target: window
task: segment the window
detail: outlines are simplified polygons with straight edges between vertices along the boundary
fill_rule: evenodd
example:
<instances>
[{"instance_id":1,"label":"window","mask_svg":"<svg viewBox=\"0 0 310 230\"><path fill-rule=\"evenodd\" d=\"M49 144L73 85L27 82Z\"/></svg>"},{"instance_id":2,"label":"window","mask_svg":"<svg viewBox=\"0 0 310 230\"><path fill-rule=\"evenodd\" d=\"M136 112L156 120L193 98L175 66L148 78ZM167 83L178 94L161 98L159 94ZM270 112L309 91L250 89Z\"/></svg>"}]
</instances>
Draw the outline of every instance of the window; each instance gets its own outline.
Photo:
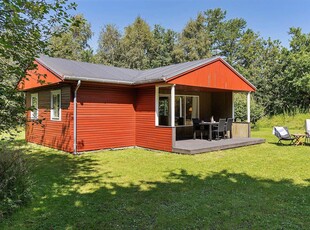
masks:
<instances>
[{"instance_id":1,"label":"window","mask_svg":"<svg viewBox=\"0 0 310 230\"><path fill-rule=\"evenodd\" d=\"M199 96L191 95L176 95L175 98L175 126L181 126L185 125L190 126L192 125L192 119L195 118L199 118ZM159 95L158 106L158 124L164 126L170 126L171 124L171 114L170 95L161 94Z\"/></svg>"},{"instance_id":2,"label":"window","mask_svg":"<svg viewBox=\"0 0 310 230\"><path fill-rule=\"evenodd\" d=\"M192 119L195 118L199 118L199 96L193 96L177 95L175 99L175 118L176 126L185 125L192 125Z\"/></svg>"},{"instance_id":3,"label":"window","mask_svg":"<svg viewBox=\"0 0 310 230\"><path fill-rule=\"evenodd\" d=\"M31 94L31 119L38 119L38 112L39 114L38 107L38 93L35 93Z\"/></svg>"},{"instance_id":4,"label":"window","mask_svg":"<svg viewBox=\"0 0 310 230\"><path fill-rule=\"evenodd\" d=\"M170 125L170 96L166 96L162 95L159 98L159 125L167 126Z\"/></svg>"},{"instance_id":5,"label":"window","mask_svg":"<svg viewBox=\"0 0 310 230\"><path fill-rule=\"evenodd\" d=\"M61 120L61 90L54 90L56 91L51 91L51 120Z\"/></svg>"}]
</instances>

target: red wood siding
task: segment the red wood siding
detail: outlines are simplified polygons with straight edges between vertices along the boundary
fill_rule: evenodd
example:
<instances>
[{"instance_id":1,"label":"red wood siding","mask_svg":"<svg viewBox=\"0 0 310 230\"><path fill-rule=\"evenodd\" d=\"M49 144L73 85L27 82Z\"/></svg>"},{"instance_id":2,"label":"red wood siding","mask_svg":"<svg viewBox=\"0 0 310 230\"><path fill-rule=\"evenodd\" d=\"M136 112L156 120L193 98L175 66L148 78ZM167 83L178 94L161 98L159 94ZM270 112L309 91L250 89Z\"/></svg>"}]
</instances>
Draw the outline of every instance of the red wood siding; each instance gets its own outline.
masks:
<instances>
[{"instance_id":1,"label":"red wood siding","mask_svg":"<svg viewBox=\"0 0 310 230\"><path fill-rule=\"evenodd\" d=\"M221 60L217 60L217 61L209 64L200 68L193 70L181 76L179 76L169 81L169 83L173 84L190 86L211 88L214 89L220 89L238 91L255 91L255 89L253 88L240 77L230 68L224 64Z\"/></svg>"},{"instance_id":2,"label":"red wood siding","mask_svg":"<svg viewBox=\"0 0 310 230\"><path fill-rule=\"evenodd\" d=\"M44 86L58 83L62 81L62 80L50 71L37 62L34 63L38 65L36 70L27 71L27 76L24 78L19 81L17 88L24 91L35 88Z\"/></svg>"},{"instance_id":3,"label":"red wood siding","mask_svg":"<svg viewBox=\"0 0 310 230\"><path fill-rule=\"evenodd\" d=\"M85 151L110 148L114 148L131 146L135 146L135 112L134 108L135 94L135 90L130 88L110 86L95 87L92 85L86 85L82 83L82 85L78 92L78 108L77 127L78 151Z\"/></svg>"},{"instance_id":4,"label":"red wood siding","mask_svg":"<svg viewBox=\"0 0 310 230\"><path fill-rule=\"evenodd\" d=\"M142 88L137 89L136 94L136 102L135 106L136 114L136 145L142 147L159 150L172 151L172 127L155 127L155 86L152 87Z\"/></svg>"},{"instance_id":5,"label":"red wood siding","mask_svg":"<svg viewBox=\"0 0 310 230\"><path fill-rule=\"evenodd\" d=\"M26 106L30 108L30 97L31 93L38 93L39 119L42 119L42 123L36 123L30 120L30 111L27 112L26 135L26 141L50 147L69 152L73 152L73 104L71 98L71 91L70 86L63 86L65 87L60 87L61 91L61 108L62 112L61 117L61 121L52 121L50 118L50 91L55 89L43 89L35 91L27 92L26 97Z\"/></svg>"}]
</instances>

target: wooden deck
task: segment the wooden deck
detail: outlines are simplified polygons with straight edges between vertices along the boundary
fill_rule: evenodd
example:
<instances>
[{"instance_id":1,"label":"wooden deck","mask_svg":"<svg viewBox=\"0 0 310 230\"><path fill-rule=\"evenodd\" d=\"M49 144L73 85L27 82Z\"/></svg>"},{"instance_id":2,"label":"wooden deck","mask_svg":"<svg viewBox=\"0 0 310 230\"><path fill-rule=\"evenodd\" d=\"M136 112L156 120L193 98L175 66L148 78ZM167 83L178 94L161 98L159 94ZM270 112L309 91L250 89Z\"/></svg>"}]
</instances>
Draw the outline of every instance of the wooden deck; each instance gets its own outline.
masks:
<instances>
[{"instance_id":1,"label":"wooden deck","mask_svg":"<svg viewBox=\"0 0 310 230\"><path fill-rule=\"evenodd\" d=\"M185 154L193 154L204 153L214 151L229 149L235 148L252 145L264 143L266 139L256 138L233 138L231 139L212 140L212 141L198 139L194 140L193 139L176 141L173 150L173 152Z\"/></svg>"}]
</instances>

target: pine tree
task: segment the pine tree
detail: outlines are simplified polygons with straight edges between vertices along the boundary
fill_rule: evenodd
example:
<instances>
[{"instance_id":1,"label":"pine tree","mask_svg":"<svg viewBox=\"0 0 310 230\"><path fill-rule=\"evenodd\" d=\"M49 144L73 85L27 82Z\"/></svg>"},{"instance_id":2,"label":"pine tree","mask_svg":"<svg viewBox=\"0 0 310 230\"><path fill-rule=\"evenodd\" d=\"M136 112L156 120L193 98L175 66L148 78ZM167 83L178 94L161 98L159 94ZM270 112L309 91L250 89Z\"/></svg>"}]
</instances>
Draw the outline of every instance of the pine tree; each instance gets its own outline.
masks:
<instances>
[{"instance_id":1,"label":"pine tree","mask_svg":"<svg viewBox=\"0 0 310 230\"><path fill-rule=\"evenodd\" d=\"M121 40L121 49L122 55L120 60L123 66L134 69L145 69L150 68L150 49L152 45L152 34L149 26L141 17L137 17L133 23L133 24L125 28L125 32L124 36Z\"/></svg>"}]
</instances>

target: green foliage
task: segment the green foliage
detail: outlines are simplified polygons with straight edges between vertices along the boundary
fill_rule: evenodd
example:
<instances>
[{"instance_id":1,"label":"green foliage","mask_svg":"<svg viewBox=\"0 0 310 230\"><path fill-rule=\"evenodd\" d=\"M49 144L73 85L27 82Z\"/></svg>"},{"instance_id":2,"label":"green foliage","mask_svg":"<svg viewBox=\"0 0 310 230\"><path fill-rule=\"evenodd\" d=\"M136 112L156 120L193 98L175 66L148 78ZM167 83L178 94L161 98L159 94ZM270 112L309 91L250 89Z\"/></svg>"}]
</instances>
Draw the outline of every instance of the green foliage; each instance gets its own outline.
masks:
<instances>
[{"instance_id":1,"label":"green foliage","mask_svg":"<svg viewBox=\"0 0 310 230\"><path fill-rule=\"evenodd\" d=\"M209 35L206 30L206 19L202 13L199 13L195 20L191 19L180 34L178 42L174 51L175 59L179 62L190 61L197 60L210 57L211 55L210 39Z\"/></svg>"},{"instance_id":2,"label":"green foliage","mask_svg":"<svg viewBox=\"0 0 310 230\"><path fill-rule=\"evenodd\" d=\"M237 94L235 92L234 96L234 100L235 116L236 120L246 121L247 119L247 100L246 95L241 93ZM253 97L251 95L250 103L250 107L251 117L250 115L251 122L255 124L264 114L264 109L261 105L257 103Z\"/></svg>"},{"instance_id":3,"label":"green foliage","mask_svg":"<svg viewBox=\"0 0 310 230\"><path fill-rule=\"evenodd\" d=\"M13 149L2 143L0 146L0 220L7 216L11 214L22 206L28 203L32 199L32 195L31 191L33 183L30 177L29 172L28 165L22 149Z\"/></svg>"},{"instance_id":4,"label":"green foliage","mask_svg":"<svg viewBox=\"0 0 310 230\"><path fill-rule=\"evenodd\" d=\"M150 48L149 51L150 67L153 68L165 66L170 64L174 62L173 57L173 52L175 48L175 45L177 33L169 29L167 30L163 28L163 27L159 25L155 25L153 30L152 33L152 43Z\"/></svg>"},{"instance_id":5,"label":"green foliage","mask_svg":"<svg viewBox=\"0 0 310 230\"><path fill-rule=\"evenodd\" d=\"M310 34L302 34L301 29L297 28L291 28L290 33L292 37L289 50L280 46L279 42L273 42L269 40L265 42L263 57L261 64L261 76L254 79L258 88L257 96L258 100L265 108L266 114L272 115L286 112L290 113L294 113L295 111L308 112L310 111L310 53L309 45L310 39Z\"/></svg>"},{"instance_id":6,"label":"green foliage","mask_svg":"<svg viewBox=\"0 0 310 230\"><path fill-rule=\"evenodd\" d=\"M83 15L79 14L72 17L71 22L67 31L60 34L58 33L59 28L55 26L54 30L58 32L57 33L49 39L49 45L48 47L50 51L51 56L80 61L92 61L92 51L89 46L87 42L92 36L91 26L86 20Z\"/></svg>"},{"instance_id":7,"label":"green foliage","mask_svg":"<svg viewBox=\"0 0 310 230\"><path fill-rule=\"evenodd\" d=\"M107 65L117 66L121 65L120 61L121 55L121 48L120 44L121 34L118 30L115 25L107 24L109 25L105 25L100 33L100 36L98 42L98 48L97 53L95 57L97 63L101 63Z\"/></svg>"},{"instance_id":8,"label":"green foliage","mask_svg":"<svg viewBox=\"0 0 310 230\"><path fill-rule=\"evenodd\" d=\"M30 1L24 0L2 0L0 3L0 133L10 130L18 125L21 125L24 121L23 116L26 108L24 108L24 98L22 93L16 91L16 87L18 80L26 76L26 70L35 68L33 61L40 53L46 53L47 40L51 35L63 33L69 20L68 10L75 8L75 4L67 4L67 0L57 0L52 2L45 0L34 0ZM53 27L57 27L60 29L53 32Z\"/></svg>"},{"instance_id":9,"label":"green foliage","mask_svg":"<svg viewBox=\"0 0 310 230\"><path fill-rule=\"evenodd\" d=\"M133 23L133 24L125 28L125 33L122 39L121 43L122 55L121 60L124 67L135 69L145 69L150 68L149 51L152 45L152 33L149 26L141 17L137 17Z\"/></svg>"}]
</instances>

